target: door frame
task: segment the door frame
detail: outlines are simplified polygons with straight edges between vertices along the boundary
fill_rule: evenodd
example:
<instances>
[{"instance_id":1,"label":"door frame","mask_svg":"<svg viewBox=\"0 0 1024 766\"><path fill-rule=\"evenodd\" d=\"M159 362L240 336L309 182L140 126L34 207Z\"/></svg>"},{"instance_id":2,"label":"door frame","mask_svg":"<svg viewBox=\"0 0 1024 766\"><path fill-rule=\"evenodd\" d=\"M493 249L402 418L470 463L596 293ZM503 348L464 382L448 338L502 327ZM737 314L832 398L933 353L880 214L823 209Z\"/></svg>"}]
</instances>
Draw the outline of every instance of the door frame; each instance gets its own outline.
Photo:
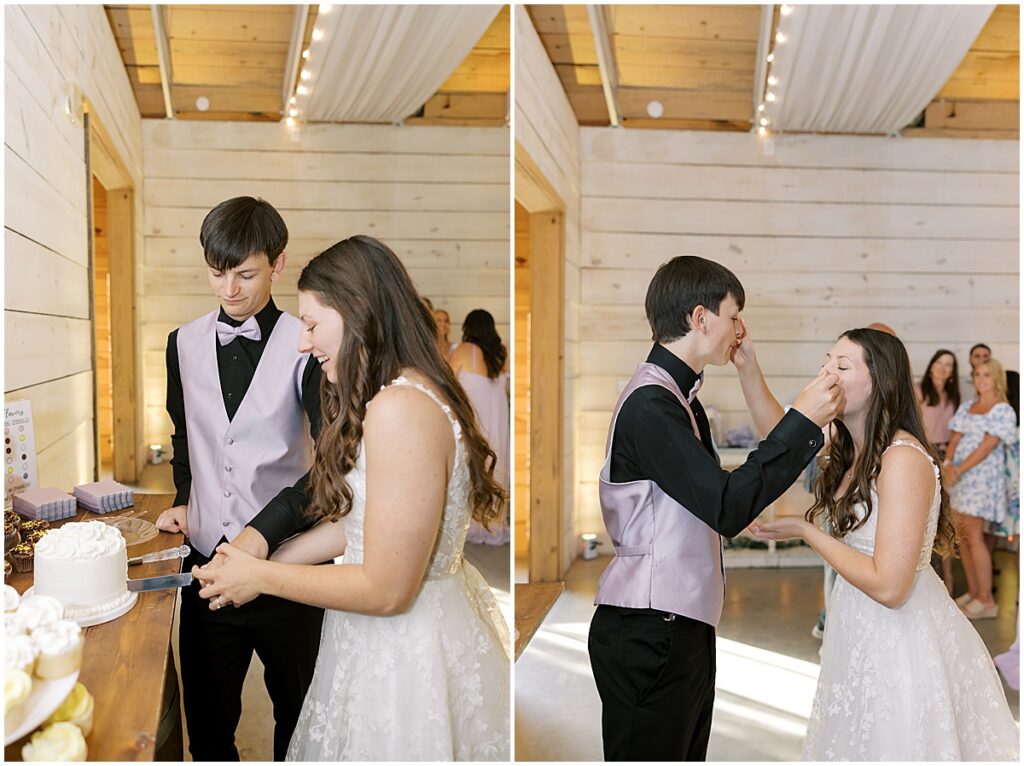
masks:
<instances>
[{"instance_id":1,"label":"door frame","mask_svg":"<svg viewBox=\"0 0 1024 766\"><path fill-rule=\"evenodd\" d=\"M564 430L564 384L565 204L524 147L515 141L515 198L530 215L530 455L530 474L528 576L529 582L553 582L562 581L565 539Z\"/></svg>"},{"instance_id":2,"label":"door frame","mask_svg":"<svg viewBox=\"0 0 1024 766\"><path fill-rule=\"evenodd\" d=\"M131 175L108 132L87 99L83 99L83 110L86 129L86 176L89 189L88 196L90 314L95 336L94 280L94 230L92 196L92 179L94 175L107 192L107 230L109 255L112 397L113 425L113 476L116 481L135 483L142 464L141 442L138 418L135 271L135 190ZM93 404L96 459L95 472L98 478L100 464L98 414L98 392L96 384L96 347L93 339L94 396Z\"/></svg>"}]
</instances>

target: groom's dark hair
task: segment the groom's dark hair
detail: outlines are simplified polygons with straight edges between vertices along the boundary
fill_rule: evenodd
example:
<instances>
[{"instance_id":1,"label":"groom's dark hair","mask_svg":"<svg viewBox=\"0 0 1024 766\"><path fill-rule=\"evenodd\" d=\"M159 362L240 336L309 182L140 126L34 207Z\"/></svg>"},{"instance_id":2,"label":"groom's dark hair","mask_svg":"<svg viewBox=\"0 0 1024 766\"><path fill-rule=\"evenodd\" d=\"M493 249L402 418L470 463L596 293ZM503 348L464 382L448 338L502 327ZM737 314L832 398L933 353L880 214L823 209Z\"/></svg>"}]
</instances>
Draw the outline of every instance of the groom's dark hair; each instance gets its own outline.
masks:
<instances>
[{"instance_id":1,"label":"groom's dark hair","mask_svg":"<svg viewBox=\"0 0 1024 766\"><path fill-rule=\"evenodd\" d=\"M230 199L220 203L207 214L201 226L200 240L208 266L221 271L229 270L238 266L253 254L265 253L272 267L288 243L288 230L280 214L271 204L260 198L244 196Z\"/></svg>"},{"instance_id":2,"label":"groom's dark hair","mask_svg":"<svg viewBox=\"0 0 1024 766\"><path fill-rule=\"evenodd\" d=\"M652 329L652 340L657 343L668 343L685 336L690 329L689 318L694 309L700 304L717 316L721 301L731 294L741 311L745 302L745 293L740 281L730 270L715 262L696 256L678 256L660 266L649 285L645 302L646 315Z\"/></svg>"}]
</instances>

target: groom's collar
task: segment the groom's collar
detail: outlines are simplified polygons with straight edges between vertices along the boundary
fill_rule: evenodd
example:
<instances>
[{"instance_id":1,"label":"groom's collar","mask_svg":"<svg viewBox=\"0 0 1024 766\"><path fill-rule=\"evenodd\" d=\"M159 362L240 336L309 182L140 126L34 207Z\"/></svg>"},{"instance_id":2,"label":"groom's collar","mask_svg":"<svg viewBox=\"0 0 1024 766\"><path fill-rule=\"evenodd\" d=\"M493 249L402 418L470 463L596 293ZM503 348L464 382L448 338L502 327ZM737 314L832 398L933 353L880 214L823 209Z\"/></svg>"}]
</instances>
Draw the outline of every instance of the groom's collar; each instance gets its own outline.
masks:
<instances>
[{"instance_id":1,"label":"groom's collar","mask_svg":"<svg viewBox=\"0 0 1024 766\"><path fill-rule=\"evenodd\" d=\"M689 402L693 400L699 390L704 378L703 373L699 375L693 371L691 367L663 346L656 343L647 357L647 362L657 365L669 373L681 391L686 395Z\"/></svg>"}]
</instances>

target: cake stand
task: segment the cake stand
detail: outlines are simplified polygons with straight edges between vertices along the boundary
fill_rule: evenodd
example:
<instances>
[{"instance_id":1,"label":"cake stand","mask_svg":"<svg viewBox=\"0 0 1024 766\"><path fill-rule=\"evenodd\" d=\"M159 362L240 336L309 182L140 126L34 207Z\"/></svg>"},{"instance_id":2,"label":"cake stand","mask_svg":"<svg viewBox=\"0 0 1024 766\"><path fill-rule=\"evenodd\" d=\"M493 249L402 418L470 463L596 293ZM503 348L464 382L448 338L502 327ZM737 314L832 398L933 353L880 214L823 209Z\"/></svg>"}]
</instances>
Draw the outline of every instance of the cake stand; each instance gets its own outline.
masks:
<instances>
[{"instance_id":1,"label":"cake stand","mask_svg":"<svg viewBox=\"0 0 1024 766\"><path fill-rule=\"evenodd\" d=\"M23 704L24 712L21 724L10 731L5 730L5 747L20 739L40 726L53 713L72 691L79 675L77 670L72 674L56 679L45 680L33 677L33 685L29 695Z\"/></svg>"},{"instance_id":2,"label":"cake stand","mask_svg":"<svg viewBox=\"0 0 1024 766\"><path fill-rule=\"evenodd\" d=\"M71 617L64 618L74 621L82 628L89 627L109 622L127 613L134 607L138 597L138 593L134 592L129 592L129 598L122 604L112 609L101 613L89 615L77 618ZM27 589L22 596L24 598L31 596L34 590L34 586Z\"/></svg>"}]
</instances>

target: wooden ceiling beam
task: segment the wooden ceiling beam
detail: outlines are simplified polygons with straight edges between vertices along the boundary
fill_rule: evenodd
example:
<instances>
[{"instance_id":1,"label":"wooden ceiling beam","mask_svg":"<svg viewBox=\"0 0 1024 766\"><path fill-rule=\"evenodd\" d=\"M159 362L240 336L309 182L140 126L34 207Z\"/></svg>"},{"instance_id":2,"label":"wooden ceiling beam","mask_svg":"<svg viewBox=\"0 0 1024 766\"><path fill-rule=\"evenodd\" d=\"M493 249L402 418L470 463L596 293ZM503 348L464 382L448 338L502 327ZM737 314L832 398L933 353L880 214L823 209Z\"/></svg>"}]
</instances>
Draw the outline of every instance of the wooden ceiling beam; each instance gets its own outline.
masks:
<instances>
[{"instance_id":1,"label":"wooden ceiling beam","mask_svg":"<svg viewBox=\"0 0 1024 766\"><path fill-rule=\"evenodd\" d=\"M309 7L306 3L295 7L292 32L289 49L286 60L286 66L282 88L281 112L282 116L287 114L290 98L301 67L304 39L309 13Z\"/></svg>"},{"instance_id":2,"label":"wooden ceiling beam","mask_svg":"<svg viewBox=\"0 0 1024 766\"><path fill-rule=\"evenodd\" d=\"M171 71L169 47L163 15L163 5L152 5L151 9L160 76L160 81L163 97L166 119L174 119L175 115L171 95L170 85L171 81Z\"/></svg>"},{"instance_id":3,"label":"wooden ceiling beam","mask_svg":"<svg viewBox=\"0 0 1024 766\"><path fill-rule=\"evenodd\" d=\"M603 15L602 6L591 4L587 4L587 10L594 41L603 92L611 126L620 127L620 114L616 100L617 80L609 39Z\"/></svg>"}]
</instances>

